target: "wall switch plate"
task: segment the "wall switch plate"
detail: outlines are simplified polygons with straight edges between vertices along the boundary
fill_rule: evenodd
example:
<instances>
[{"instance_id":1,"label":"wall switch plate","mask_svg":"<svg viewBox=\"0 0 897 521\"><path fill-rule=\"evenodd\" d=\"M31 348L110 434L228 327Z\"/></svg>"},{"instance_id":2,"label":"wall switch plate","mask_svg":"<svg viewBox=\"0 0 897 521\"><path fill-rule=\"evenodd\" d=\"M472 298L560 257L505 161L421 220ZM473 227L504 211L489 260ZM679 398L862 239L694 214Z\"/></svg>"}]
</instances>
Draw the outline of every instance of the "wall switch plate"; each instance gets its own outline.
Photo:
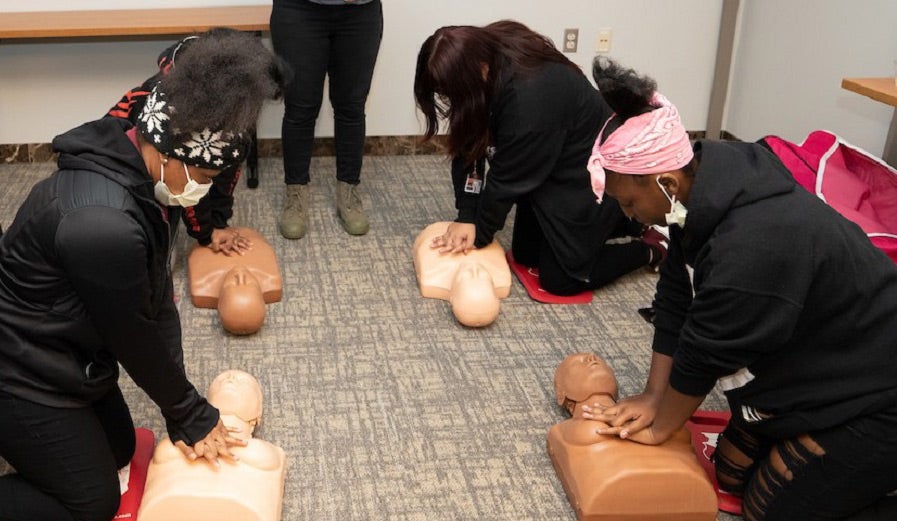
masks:
<instances>
[{"instance_id":1,"label":"wall switch plate","mask_svg":"<svg viewBox=\"0 0 897 521\"><path fill-rule=\"evenodd\" d=\"M598 53L609 53L611 49L612 39L612 28L600 28L596 40L596 44L595 51Z\"/></svg>"}]
</instances>

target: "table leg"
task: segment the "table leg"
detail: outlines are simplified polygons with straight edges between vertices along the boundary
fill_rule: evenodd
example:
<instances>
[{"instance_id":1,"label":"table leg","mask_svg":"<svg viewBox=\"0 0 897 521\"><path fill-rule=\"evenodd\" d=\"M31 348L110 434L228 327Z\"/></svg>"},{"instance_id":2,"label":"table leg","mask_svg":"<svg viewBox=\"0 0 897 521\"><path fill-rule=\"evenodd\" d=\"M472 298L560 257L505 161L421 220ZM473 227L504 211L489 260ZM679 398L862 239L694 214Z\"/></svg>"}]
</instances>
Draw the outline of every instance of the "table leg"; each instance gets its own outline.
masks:
<instances>
[{"instance_id":1,"label":"table leg","mask_svg":"<svg viewBox=\"0 0 897 521\"><path fill-rule=\"evenodd\" d=\"M897 168L897 110L894 111L886 140L882 157L884 161L893 167Z\"/></svg>"}]
</instances>

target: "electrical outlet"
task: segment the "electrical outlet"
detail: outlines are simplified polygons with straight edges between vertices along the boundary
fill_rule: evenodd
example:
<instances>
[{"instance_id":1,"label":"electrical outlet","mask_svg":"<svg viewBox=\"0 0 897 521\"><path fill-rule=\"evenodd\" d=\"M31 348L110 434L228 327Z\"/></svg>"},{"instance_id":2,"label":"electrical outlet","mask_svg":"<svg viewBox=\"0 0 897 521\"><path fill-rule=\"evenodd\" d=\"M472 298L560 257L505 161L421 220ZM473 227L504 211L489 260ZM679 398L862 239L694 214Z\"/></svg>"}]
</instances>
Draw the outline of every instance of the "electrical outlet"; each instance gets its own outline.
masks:
<instances>
[{"instance_id":1,"label":"electrical outlet","mask_svg":"<svg viewBox=\"0 0 897 521\"><path fill-rule=\"evenodd\" d=\"M596 40L596 44L595 51L598 53L609 53L611 49L612 39L612 28L600 28Z\"/></svg>"},{"instance_id":2,"label":"electrical outlet","mask_svg":"<svg viewBox=\"0 0 897 521\"><path fill-rule=\"evenodd\" d=\"M578 43L578 37L579 29L565 29L564 33L563 46L563 52L568 53L573 53L577 51Z\"/></svg>"}]
</instances>

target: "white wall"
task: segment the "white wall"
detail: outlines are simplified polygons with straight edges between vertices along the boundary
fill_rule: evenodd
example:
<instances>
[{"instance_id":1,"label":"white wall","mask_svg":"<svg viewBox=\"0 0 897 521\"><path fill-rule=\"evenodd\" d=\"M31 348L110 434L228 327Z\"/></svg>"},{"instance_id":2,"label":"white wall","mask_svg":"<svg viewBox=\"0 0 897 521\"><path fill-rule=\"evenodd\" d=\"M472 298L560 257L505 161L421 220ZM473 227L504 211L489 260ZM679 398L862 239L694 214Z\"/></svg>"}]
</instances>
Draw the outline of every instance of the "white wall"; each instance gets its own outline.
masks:
<instances>
[{"instance_id":1,"label":"white wall","mask_svg":"<svg viewBox=\"0 0 897 521\"><path fill-rule=\"evenodd\" d=\"M591 76L591 60L599 27L613 28L612 56L631 67L656 77L663 92L679 106L687 128L697 130L705 128L722 0L467 0L384 0L385 32L368 103L368 135L415 135L423 133L412 95L415 61L421 42L440 26L458 24L482 25L501 18L517 19L560 43L565 28L580 29L579 52L568 55ZM83 122L101 116L125 91L153 73L156 55L176 37L136 41L0 42L0 143L49 142L53 136ZM105 0L0 0L0 11L102 9L111 5ZM130 6L189 7L209 5L269 4L260 0L157 0ZM280 137L281 104L273 104L264 110L258 133L263 138ZM332 136L332 114L325 100L317 131L318 136Z\"/></svg>"},{"instance_id":2,"label":"white wall","mask_svg":"<svg viewBox=\"0 0 897 521\"><path fill-rule=\"evenodd\" d=\"M839 134L850 142L880 156L894 108L840 88L842 77L880 77L894 75L893 59L897 59L897 2L889 0L742 0L742 9L727 117L722 127L743 140L756 140L768 134L775 134L800 143L811 130L826 129Z\"/></svg>"}]
</instances>

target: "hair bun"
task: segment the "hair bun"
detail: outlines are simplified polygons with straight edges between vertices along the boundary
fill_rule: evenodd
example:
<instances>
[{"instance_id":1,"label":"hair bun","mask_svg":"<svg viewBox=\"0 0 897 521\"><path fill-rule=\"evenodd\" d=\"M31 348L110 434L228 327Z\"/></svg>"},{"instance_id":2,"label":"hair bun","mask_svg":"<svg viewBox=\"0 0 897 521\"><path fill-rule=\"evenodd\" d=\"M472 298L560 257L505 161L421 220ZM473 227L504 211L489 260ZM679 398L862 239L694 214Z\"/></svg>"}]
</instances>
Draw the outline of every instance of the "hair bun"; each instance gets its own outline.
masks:
<instances>
[{"instance_id":1,"label":"hair bun","mask_svg":"<svg viewBox=\"0 0 897 521\"><path fill-rule=\"evenodd\" d=\"M651 101L657 89L656 81L649 77L640 75L632 69L625 68L609 58L598 56L593 60L593 77L602 96L608 104L623 121L631 117L651 111L656 108L651 105Z\"/></svg>"}]
</instances>

